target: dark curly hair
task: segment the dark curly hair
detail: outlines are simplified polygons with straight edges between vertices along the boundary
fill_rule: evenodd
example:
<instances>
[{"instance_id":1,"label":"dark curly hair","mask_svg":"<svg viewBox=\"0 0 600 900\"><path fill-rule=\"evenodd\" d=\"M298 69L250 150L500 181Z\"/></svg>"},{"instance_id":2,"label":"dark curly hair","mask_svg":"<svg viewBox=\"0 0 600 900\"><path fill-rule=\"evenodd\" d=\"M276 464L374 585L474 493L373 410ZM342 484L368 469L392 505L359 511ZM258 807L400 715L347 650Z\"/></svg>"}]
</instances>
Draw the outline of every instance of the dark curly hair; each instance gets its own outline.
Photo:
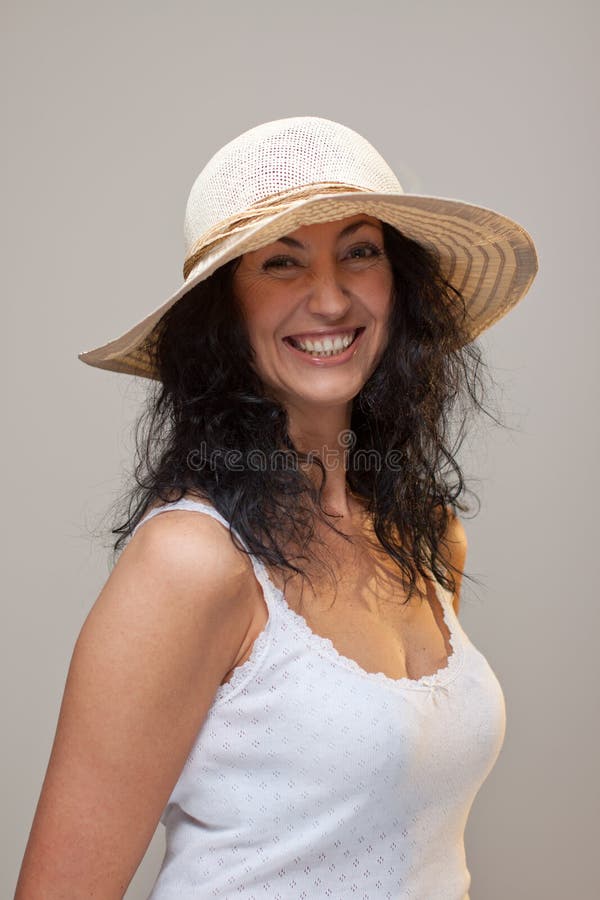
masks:
<instances>
[{"instance_id":1,"label":"dark curly hair","mask_svg":"<svg viewBox=\"0 0 600 900\"><path fill-rule=\"evenodd\" d=\"M311 459L323 473L318 487L306 472L307 457L294 447L289 435L286 410L267 394L253 367L253 356L242 313L231 288L236 259L190 290L162 319L159 335L151 350L160 380L151 382L146 406L135 427L136 458L132 486L119 503L125 503L113 548L115 558L150 505L192 495L205 499L228 520L251 552L268 565L303 575L302 560L316 561L315 521L319 519L340 534L320 503L327 472L320 459ZM468 491L457 457L472 412L477 409L499 422L484 406L482 349L467 337L467 308L462 295L445 280L437 253L384 224L384 247L393 271L394 291L388 341L378 365L353 402L349 442L346 452L348 486L366 504L377 540L409 581L409 600L419 574L431 572L446 589L455 591L454 567L444 555L444 536L455 511L470 509L459 498ZM286 547L301 547L301 555L292 557Z\"/></svg>"}]
</instances>

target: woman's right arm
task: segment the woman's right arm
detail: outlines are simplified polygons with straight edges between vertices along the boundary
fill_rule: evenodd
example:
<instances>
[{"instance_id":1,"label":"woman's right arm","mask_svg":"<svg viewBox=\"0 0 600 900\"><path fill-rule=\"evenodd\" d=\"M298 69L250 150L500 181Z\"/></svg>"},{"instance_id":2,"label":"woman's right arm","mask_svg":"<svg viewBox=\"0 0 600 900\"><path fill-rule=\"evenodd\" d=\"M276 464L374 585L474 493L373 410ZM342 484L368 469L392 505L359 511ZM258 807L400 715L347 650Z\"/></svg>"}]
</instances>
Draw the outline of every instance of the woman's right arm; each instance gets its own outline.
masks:
<instances>
[{"instance_id":1,"label":"woman's right arm","mask_svg":"<svg viewBox=\"0 0 600 900\"><path fill-rule=\"evenodd\" d=\"M20 873L14 900L114 900L122 898L143 857L167 801L211 705L218 686L235 663L252 621L251 562L233 546L227 530L213 519L190 511L175 510L157 515L143 524L126 546L82 627L72 656L50 759Z\"/></svg>"}]
</instances>

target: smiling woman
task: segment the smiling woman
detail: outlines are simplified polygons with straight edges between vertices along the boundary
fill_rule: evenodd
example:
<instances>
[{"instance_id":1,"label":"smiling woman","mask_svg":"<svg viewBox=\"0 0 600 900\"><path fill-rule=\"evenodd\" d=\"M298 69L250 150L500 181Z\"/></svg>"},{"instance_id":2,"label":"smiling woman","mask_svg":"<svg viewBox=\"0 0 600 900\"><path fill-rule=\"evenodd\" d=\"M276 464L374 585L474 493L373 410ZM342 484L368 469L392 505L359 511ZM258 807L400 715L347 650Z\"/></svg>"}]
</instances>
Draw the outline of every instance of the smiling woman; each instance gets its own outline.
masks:
<instances>
[{"instance_id":1,"label":"smiling woman","mask_svg":"<svg viewBox=\"0 0 600 900\"><path fill-rule=\"evenodd\" d=\"M537 270L535 249L525 229L500 214L462 202L405 194L389 166L366 140L342 125L311 116L258 125L224 147L209 161L192 186L186 209L184 283L166 302L119 338L79 356L90 365L149 378L148 406L138 432L138 463L115 535L115 566L84 624L73 654L55 741L17 888L17 900L85 896L122 898L159 820L166 827L167 851L151 895L152 900L210 897L345 897L468 900L470 874L465 862L464 829L474 797L500 753L505 731L504 695L493 670L467 637L457 616L466 552L466 533L456 510L468 510L453 431L462 436L470 411L484 412L483 359L475 338L523 298Z\"/></svg>"},{"instance_id":2,"label":"smiling woman","mask_svg":"<svg viewBox=\"0 0 600 900\"><path fill-rule=\"evenodd\" d=\"M332 222L305 226L271 244L243 256L236 266L233 278L233 290L242 308L254 357L254 369L273 397L294 407L348 403L355 397L374 371L386 345L393 286L392 270L384 250L383 225L375 219L359 216ZM339 430L346 426L340 419Z\"/></svg>"}]
</instances>

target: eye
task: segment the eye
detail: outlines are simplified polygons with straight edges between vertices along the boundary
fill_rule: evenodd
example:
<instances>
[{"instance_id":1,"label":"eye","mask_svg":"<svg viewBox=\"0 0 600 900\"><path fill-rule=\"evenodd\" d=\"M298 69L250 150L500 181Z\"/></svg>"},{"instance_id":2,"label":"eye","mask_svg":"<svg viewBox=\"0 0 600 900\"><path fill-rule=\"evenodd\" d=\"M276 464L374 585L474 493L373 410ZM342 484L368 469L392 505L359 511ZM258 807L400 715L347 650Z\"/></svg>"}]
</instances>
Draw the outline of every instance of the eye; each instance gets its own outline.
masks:
<instances>
[{"instance_id":1,"label":"eye","mask_svg":"<svg viewBox=\"0 0 600 900\"><path fill-rule=\"evenodd\" d=\"M268 259L262 264L261 268L265 271L269 269L290 269L299 264L295 259L289 256L280 255Z\"/></svg>"},{"instance_id":2,"label":"eye","mask_svg":"<svg viewBox=\"0 0 600 900\"><path fill-rule=\"evenodd\" d=\"M375 259L383 255L383 251L377 245L370 243L365 243L351 247L347 254L347 258L358 261Z\"/></svg>"}]
</instances>

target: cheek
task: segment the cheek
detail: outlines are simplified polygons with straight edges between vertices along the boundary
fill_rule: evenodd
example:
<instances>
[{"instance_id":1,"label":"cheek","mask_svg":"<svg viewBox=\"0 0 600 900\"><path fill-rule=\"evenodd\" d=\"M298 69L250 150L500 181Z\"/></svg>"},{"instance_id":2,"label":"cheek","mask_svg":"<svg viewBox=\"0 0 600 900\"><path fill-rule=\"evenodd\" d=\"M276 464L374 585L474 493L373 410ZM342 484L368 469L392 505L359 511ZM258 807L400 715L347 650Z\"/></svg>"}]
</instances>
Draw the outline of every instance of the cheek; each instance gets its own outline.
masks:
<instances>
[{"instance_id":1,"label":"cheek","mask_svg":"<svg viewBox=\"0 0 600 900\"><path fill-rule=\"evenodd\" d=\"M247 320L249 333L255 341L263 346L273 342L276 338L277 330L280 323L280 319L277 308L272 306L262 298L252 312Z\"/></svg>"},{"instance_id":2,"label":"cheek","mask_svg":"<svg viewBox=\"0 0 600 900\"><path fill-rule=\"evenodd\" d=\"M262 282L253 284L251 289L246 289L239 298L249 334L256 340L262 343L275 341L284 327L284 323L293 306L293 298L290 293L280 286Z\"/></svg>"},{"instance_id":3,"label":"cheek","mask_svg":"<svg viewBox=\"0 0 600 900\"><path fill-rule=\"evenodd\" d=\"M373 281L370 287L369 295L371 299L370 306L373 316L386 322L392 309L394 284L392 274L387 272L373 273Z\"/></svg>"},{"instance_id":4,"label":"cheek","mask_svg":"<svg viewBox=\"0 0 600 900\"><path fill-rule=\"evenodd\" d=\"M244 317L249 341L255 356L255 364L257 369L264 373L276 352L276 343L281 325L281 314L280 305L267 296L264 291L257 291L254 296L245 298L241 305Z\"/></svg>"},{"instance_id":5,"label":"cheek","mask_svg":"<svg viewBox=\"0 0 600 900\"><path fill-rule=\"evenodd\" d=\"M247 279L241 277L236 281L234 280L233 288L239 308L245 323L247 332L252 344L265 328L265 305L258 285L249 283Z\"/></svg>"}]
</instances>

